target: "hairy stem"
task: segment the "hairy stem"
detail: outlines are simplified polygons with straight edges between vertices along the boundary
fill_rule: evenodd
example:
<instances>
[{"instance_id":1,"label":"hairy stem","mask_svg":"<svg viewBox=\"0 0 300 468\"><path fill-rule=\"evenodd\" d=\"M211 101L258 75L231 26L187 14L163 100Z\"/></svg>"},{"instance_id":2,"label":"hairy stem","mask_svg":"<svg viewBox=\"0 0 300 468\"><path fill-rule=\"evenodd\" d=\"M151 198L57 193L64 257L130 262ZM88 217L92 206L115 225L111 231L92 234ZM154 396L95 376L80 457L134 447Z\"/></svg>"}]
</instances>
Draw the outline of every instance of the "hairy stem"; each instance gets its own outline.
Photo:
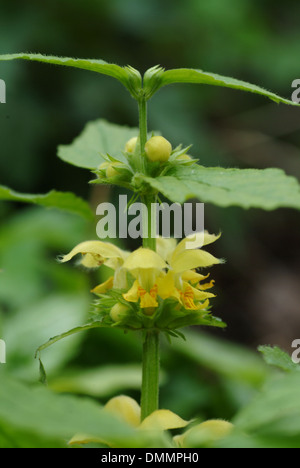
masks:
<instances>
[{"instance_id":1,"label":"hairy stem","mask_svg":"<svg viewBox=\"0 0 300 468\"><path fill-rule=\"evenodd\" d=\"M139 123L140 137L141 151L143 157L144 149L145 145L147 141L147 102L145 98L141 98L138 102L139 106Z\"/></svg>"},{"instance_id":2,"label":"hairy stem","mask_svg":"<svg viewBox=\"0 0 300 468\"><path fill-rule=\"evenodd\" d=\"M159 403L159 369L160 365L159 344L159 332L154 330L150 330L146 332L143 348L143 374L142 383L141 406L141 419L144 419L153 412L158 409Z\"/></svg>"},{"instance_id":3,"label":"hairy stem","mask_svg":"<svg viewBox=\"0 0 300 468\"><path fill-rule=\"evenodd\" d=\"M156 213L152 211L152 206L156 201L156 195L153 194L148 196L142 197L142 202L146 208L145 211L143 221L143 247L148 248L156 252Z\"/></svg>"}]
</instances>

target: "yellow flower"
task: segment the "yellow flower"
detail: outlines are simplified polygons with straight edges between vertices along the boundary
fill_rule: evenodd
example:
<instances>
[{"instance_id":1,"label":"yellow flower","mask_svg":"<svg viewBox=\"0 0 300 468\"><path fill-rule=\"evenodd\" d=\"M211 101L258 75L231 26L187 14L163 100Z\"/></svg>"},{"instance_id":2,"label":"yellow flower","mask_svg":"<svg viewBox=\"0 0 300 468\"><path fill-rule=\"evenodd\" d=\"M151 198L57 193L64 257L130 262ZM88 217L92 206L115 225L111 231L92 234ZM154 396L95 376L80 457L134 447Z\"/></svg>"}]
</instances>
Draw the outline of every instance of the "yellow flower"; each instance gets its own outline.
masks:
<instances>
[{"instance_id":1,"label":"yellow flower","mask_svg":"<svg viewBox=\"0 0 300 468\"><path fill-rule=\"evenodd\" d=\"M88 268L96 268L104 264L114 270L114 275L92 290L95 294L104 294L112 288L127 290L127 273L130 273L134 280L133 284L127 292L122 295L127 302L138 303L144 314L151 316L159 305L159 298L163 299L174 298L187 310L199 310L208 308L209 300L215 295L206 291L214 286L214 281L202 282L208 277L197 272L196 269L210 266L223 262L200 248L217 240L220 236L213 235L206 232L192 235L187 237L177 244L175 239L167 239L161 238L157 239L157 252L144 248L140 248L131 253L122 250L113 244L100 241L90 241L84 242L75 247L71 252L61 258L61 262L67 262L78 254L82 255L80 264Z\"/></svg>"},{"instance_id":2,"label":"yellow flower","mask_svg":"<svg viewBox=\"0 0 300 468\"><path fill-rule=\"evenodd\" d=\"M162 409L155 411L141 422L141 408L135 400L125 395L120 395L109 400L103 410L118 418L138 431L143 431L160 432L170 430L186 428L192 421L186 421L176 414L169 410ZM222 439L229 435L233 428L232 424L223 420L209 420L194 426L182 434L174 437L173 442L177 448L196 447ZM109 446L114 446L110 442L91 436L84 434L76 434L69 442L70 445L80 445L90 443L104 443Z\"/></svg>"},{"instance_id":3,"label":"yellow flower","mask_svg":"<svg viewBox=\"0 0 300 468\"><path fill-rule=\"evenodd\" d=\"M164 274L164 271L167 267L166 262L155 252L149 249L144 248L140 248L129 255L124 263L123 268L131 273L131 275L136 279L129 291L123 295L124 299L129 302L136 302L140 301L140 307L143 309L149 309L150 315L154 312L150 310L158 306L157 298L158 292L157 279Z\"/></svg>"},{"instance_id":4,"label":"yellow flower","mask_svg":"<svg viewBox=\"0 0 300 468\"><path fill-rule=\"evenodd\" d=\"M96 287L93 291L98 294L104 293L113 287L123 289L121 288L126 288L127 285L125 272L121 269L128 254L128 252L122 250L113 244L100 241L87 241L79 244L68 254L59 258L62 263L69 261L79 254L83 255L79 264L87 268L96 268L105 265L115 270L115 274L104 283Z\"/></svg>"},{"instance_id":5,"label":"yellow flower","mask_svg":"<svg viewBox=\"0 0 300 468\"><path fill-rule=\"evenodd\" d=\"M190 448L210 444L216 441L221 440L229 435L233 429L234 426L229 422L224 420L208 420L194 426L190 429L185 432L181 435L174 437L174 441L179 448Z\"/></svg>"},{"instance_id":6,"label":"yellow flower","mask_svg":"<svg viewBox=\"0 0 300 468\"><path fill-rule=\"evenodd\" d=\"M141 408L135 400L125 395L121 395L110 399L106 405L105 404L104 410L115 416L132 427L139 431L162 431L183 428L187 426L190 422L183 419L169 410L161 409L154 412L141 422ZM69 445L78 444L78 445L90 443L104 443L111 446L110 442L84 434L77 434L70 440Z\"/></svg>"},{"instance_id":7,"label":"yellow flower","mask_svg":"<svg viewBox=\"0 0 300 468\"><path fill-rule=\"evenodd\" d=\"M202 284L200 282L208 277L196 272L195 269L206 267L221 263L223 261L216 258L207 252L199 248L215 241L220 237L205 232L195 234L187 237L176 245L175 240L161 238L157 239L157 250L162 258L169 264L169 270L166 276L159 278L157 282L158 286L158 292L163 299L170 297L175 297L187 310L198 310L206 308L209 304L208 299L215 296L211 293L203 292L207 289L211 288L214 284L213 280L208 283Z\"/></svg>"}]
</instances>

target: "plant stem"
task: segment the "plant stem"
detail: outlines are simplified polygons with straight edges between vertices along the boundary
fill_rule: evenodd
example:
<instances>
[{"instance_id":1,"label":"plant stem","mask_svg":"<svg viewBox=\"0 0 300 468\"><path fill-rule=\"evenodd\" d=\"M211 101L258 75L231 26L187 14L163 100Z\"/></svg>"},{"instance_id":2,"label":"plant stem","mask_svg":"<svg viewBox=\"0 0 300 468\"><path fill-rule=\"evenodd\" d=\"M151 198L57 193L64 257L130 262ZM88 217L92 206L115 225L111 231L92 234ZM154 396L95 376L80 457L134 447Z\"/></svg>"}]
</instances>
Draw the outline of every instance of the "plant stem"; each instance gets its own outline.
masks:
<instances>
[{"instance_id":1,"label":"plant stem","mask_svg":"<svg viewBox=\"0 0 300 468\"><path fill-rule=\"evenodd\" d=\"M143 346L143 374L142 383L141 406L141 420L143 420L154 411L158 409L159 403L159 369L160 365L159 348L159 332L155 330L150 330L146 332L145 339Z\"/></svg>"},{"instance_id":2,"label":"plant stem","mask_svg":"<svg viewBox=\"0 0 300 468\"><path fill-rule=\"evenodd\" d=\"M152 212L152 204L156 202L156 195L153 194L148 196L142 197L142 203L146 206L146 210L143 222L144 222L143 231L144 236L143 239L143 247L148 248L156 252L156 236L155 238L156 230L156 217L155 219L156 214Z\"/></svg>"},{"instance_id":3,"label":"plant stem","mask_svg":"<svg viewBox=\"0 0 300 468\"><path fill-rule=\"evenodd\" d=\"M139 122L140 138L141 150L142 156L144 152L144 148L147 141L147 102L144 98L140 98L138 102L139 108Z\"/></svg>"},{"instance_id":4,"label":"plant stem","mask_svg":"<svg viewBox=\"0 0 300 468\"><path fill-rule=\"evenodd\" d=\"M155 330L151 329L146 331L143 347L142 383L141 400L141 416L142 420L149 415L159 407L159 370L160 366L159 345L159 332ZM143 237L143 247L156 251L156 238L152 236L152 224L153 222L155 227L155 219L152 220L151 204L155 202L155 196L149 196L142 199L147 209L147 218L144 219L144 232L148 237Z\"/></svg>"},{"instance_id":5,"label":"plant stem","mask_svg":"<svg viewBox=\"0 0 300 468\"><path fill-rule=\"evenodd\" d=\"M159 408L159 370L160 366L159 345L159 331L150 329L145 332L143 347L142 370L141 408L141 419L144 419L153 412ZM149 194L141 199L147 209L143 219L144 227L143 247L156 251L156 235L155 224L156 220L151 210L152 204L157 200L154 194ZM141 156L142 157L141 166L145 173L145 159L144 148L147 141L147 103L145 98L140 98L138 103L139 105L139 126L140 134Z\"/></svg>"}]
</instances>

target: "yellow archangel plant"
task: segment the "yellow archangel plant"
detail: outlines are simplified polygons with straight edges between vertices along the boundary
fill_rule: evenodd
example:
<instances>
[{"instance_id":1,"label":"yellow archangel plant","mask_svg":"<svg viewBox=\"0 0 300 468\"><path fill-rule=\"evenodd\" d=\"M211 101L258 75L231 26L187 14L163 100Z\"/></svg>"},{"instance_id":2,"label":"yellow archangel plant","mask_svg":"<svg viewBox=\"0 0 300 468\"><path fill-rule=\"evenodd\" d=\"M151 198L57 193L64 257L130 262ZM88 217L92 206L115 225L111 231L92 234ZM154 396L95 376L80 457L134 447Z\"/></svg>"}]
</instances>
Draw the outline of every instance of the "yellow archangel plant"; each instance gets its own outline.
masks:
<instances>
[{"instance_id":1,"label":"yellow archangel plant","mask_svg":"<svg viewBox=\"0 0 300 468\"><path fill-rule=\"evenodd\" d=\"M215 284L203 270L223 262L202 248L217 240L219 236L204 232L190 236L177 243L174 239L158 238L153 234L156 221L151 209L160 194L176 203L183 203L191 197L222 206L260 207L268 210L283 207L300 208L299 187L295 180L277 169L245 170L202 166L188 154L190 147L184 148L180 145L173 149L171 143L162 136L148 133L147 105L152 96L163 87L177 83L189 83L228 87L258 94L277 102L293 105L298 104L250 83L197 69L182 68L167 70L159 66L152 67L142 76L139 71L130 66L123 67L100 60L77 59L21 53L1 55L0 60L30 60L83 69L110 76L120 82L137 102L139 117L139 129L122 129L115 133L115 128L100 120L87 128L80 140L74 143L73 152L65 147L59 147L59 154L62 159L77 166L90 169L96 177L91 183L115 185L133 192L133 200L140 199L147 209L143 214L143 246L131 253L121 249L112 243L92 240L79 244L67 255L61 257L61 262L66 262L81 254L80 263L85 268L94 269L105 265L113 270L108 279L93 289L96 298L90 322L51 339L37 349L37 353L64 337L80 331L98 327L114 327L126 330L137 330L143 333L141 406L133 405L140 414L134 418L137 426L141 426L152 417L161 420L164 428L183 427L185 423L166 413L158 413L159 401L159 342L162 332L169 338L183 336L179 329L192 325L224 327L225 323L212 315L210 301L215 295L209 291ZM90 209L77 198L71 198L69 193L53 196L52 191L47 197L28 197L34 202L56 207L59 199L63 206L71 206L71 210L90 216ZM216 435L226 432L230 426L213 421L205 423ZM2 188L3 196L9 199L24 200L22 196ZM190 432L177 440L178 446L185 446L187 438L194 436ZM105 144L101 146L99 136L103 131ZM115 140L126 146L116 150ZM108 405L119 405L120 401Z\"/></svg>"}]
</instances>

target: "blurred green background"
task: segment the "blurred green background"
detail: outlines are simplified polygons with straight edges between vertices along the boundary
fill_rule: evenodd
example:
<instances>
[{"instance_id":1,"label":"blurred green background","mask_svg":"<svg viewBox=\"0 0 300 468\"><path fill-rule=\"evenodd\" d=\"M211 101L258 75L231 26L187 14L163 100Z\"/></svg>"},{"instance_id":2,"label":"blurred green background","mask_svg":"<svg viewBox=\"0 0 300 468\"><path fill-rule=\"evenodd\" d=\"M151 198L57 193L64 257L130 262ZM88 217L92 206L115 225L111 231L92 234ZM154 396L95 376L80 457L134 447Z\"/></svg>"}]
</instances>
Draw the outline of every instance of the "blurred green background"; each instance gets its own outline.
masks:
<instances>
[{"instance_id":1,"label":"blurred green background","mask_svg":"<svg viewBox=\"0 0 300 468\"><path fill-rule=\"evenodd\" d=\"M127 0L11 1L1 5L0 26L0 53L29 52L84 58L98 58L121 65L130 64L142 72L156 64L169 68L186 67L197 68L250 81L290 98L292 81L299 77L299 1L201 0ZM292 340L300 337L300 260L299 243L300 217L297 211L288 209L269 212L236 208L222 209L206 204L205 218L207 230L214 232L222 230L223 236L209 251L226 259L227 263L212 270L218 296L214 302L214 313L229 324L225 331L212 331L195 341L195 336L187 343L163 344L161 404L188 418L196 414L202 417L230 417L253 393L261 380L261 369L253 353L258 345L264 343L280 345L290 353ZM0 183L22 192L44 193L51 189L72 191L96 204L117 194L89 186L90 172L69 166L56 157L57 145L70 143L81 131L87 121L102 118L118 124L137 126L137 109L135 103L117 81L89 72L20 61L0 64L0 76L7 84L7 104L0 104ZM38 378L38 367L33 358L35 348L52 336L84 322L92 297L88 291L98 281L95 274L89 275L68 265L57 265L55 258L81 241L96 237L95 227L73 216L12 203L0 203L0 216L0 335L7 343L7 369L18 377L33 382ZM191 152L204 165L231 167L279 167L300 179L300 113L298 109L273 104L261 97L221 88L187 85L175 85L160 91L149 104L150 129L158 129L174 144L194 145ZM60 343L46 351L43 356L51 385L58 390L93 395L102 402L123 390L138 398L141 343L139 336L96 330ZM219 357L227 351L230 364L226 370ZM245 348L245 355L240 364L234 360L243 354L239 344ZM249 370L241 376L240 372L247 362Z\"/></svg>"}]
</instances>

